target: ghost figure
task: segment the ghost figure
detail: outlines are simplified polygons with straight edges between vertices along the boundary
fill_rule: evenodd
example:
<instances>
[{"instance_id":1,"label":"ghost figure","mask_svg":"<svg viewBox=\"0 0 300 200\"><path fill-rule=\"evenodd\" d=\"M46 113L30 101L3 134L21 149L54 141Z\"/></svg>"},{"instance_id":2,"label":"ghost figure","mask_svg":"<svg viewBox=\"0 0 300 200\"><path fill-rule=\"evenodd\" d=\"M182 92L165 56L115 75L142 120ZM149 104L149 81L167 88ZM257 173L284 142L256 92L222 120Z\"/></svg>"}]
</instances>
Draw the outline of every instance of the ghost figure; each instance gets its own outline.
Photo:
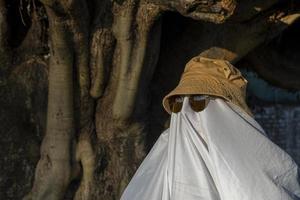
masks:
<instances>
[{"instance_id":1,"label":"ghost figure","mask_svg":"<svg viewBox=\"0 0 300 200\"><path fill-rule=\"evenodd\" d=\"M163 104L167 112L171 114L171 120L170 127L162 133L151 150L138 169L122 195L121 200L295 200L300 199L300 186L298 182L298 167L291 157L266 137L263 129L254 119L245 102L245 88L247 81L241 76L240 72L226 61L197 57L188 63L178 86L168 95L163 99Z\"/></svg>"}]
</instances>

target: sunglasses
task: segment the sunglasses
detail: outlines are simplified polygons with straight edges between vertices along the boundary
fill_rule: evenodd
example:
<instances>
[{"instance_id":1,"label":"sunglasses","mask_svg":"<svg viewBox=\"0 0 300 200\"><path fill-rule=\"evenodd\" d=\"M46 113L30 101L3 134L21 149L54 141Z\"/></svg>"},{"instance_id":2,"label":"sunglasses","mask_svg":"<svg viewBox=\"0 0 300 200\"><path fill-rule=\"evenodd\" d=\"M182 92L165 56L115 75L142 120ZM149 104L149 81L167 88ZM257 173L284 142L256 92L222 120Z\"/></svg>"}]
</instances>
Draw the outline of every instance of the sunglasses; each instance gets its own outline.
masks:
<instances>
[{"instance_id":1,"label":"sunglasses","mask_svg":"<svg viewBox=\"0 0 300 200\"><path fill-rule=\"evenodd\" d=\"M200 112L204 110L208 104L210 99L214 99L213 98L207 95L190 95L186 97L190 98L189 99L189 103L191 108L196 112ZM184 99L185 96L174 96L170 97L169 103L171 110L171 112L176 113L180 112L181 111Z\"/></svg>"}]
</instances>

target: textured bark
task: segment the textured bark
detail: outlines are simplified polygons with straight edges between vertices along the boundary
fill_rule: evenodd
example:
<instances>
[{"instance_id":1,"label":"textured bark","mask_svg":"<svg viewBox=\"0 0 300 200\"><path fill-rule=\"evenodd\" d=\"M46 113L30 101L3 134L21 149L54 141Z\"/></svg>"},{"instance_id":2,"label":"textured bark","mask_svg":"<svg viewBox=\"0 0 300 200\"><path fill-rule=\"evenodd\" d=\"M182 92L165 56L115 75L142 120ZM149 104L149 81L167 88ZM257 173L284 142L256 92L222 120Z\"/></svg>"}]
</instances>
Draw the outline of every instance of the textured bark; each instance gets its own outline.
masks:
<instances>
[{"instance_id":1,"label":"textured bark","mask_svg":"<svg viewBox=\"0 0 300 200\"><path fill-rule=\"evenodd\" d=\"M113 115L115 119L118 119L123 121L128 119L132 115L139 88L144 80L141 80L141 75L143 70L154 71L150 69L147 69L155 66L155 59L152 66L145 65L146 51L149 50L147 45L149 38L149 32L158 16L159 12L159 8L154 5L149 5L141 3L136 13L134 13L136 9L134 5L125 5L125 8L120 8L120 13L115 13L115 18L116 22L113 28L114 32L120 52L120 62L118 68L118 80L113 108ZM132 28L135 22L136 30L134 34ZM154 46L159 46L156 44L150 44ZM154 34L159 34L159 32L155 32ZM151 73L147 75L151 77ZM123 102L125 98L127 102Z\"/></svg>"},{"instance_id":2,"label":"textured bark","mask_svg":"<svg viewBox=\"0 0 300 200\"><path fill-rule=\"evenodd\" d=\"M41 147L41 157L36 169L35 180L32 191L28 199L62 199L71 180L72 174L72 167L74 164L74 160L71 153L73 146L75 133L74 120L74 111L73 74L73 51L70 39L71 34L67 29L67 20L59 18L51 8L47 8L47 12L50 24L49 24L51 40L51 50L49 72L49 91L46 134Z\"/></svg>"},{"instance_id":3,"label":"textured bark","mask_svg":"<svg viewBox=\"0 0 300 200\"><path fill-rule=\"evenodd\" d=\"M115 40L115 46L110 79L108 80L106 89L101 98L98 100L96 114L96 130L99 140L101 148L100 156L102 165L97 167L104 168L97 178L97 182L102 184L102 188L95 188L95 193L98 199L118 199L121 193L143 157L145 152L144 147L145 133L144 122L141 118L137 120L141 115L141 106L137 103L147 96L148 92L144 91L148 88L159 53L160 24L158 20L160 12L160 8L155 5L142 2L126 1L122 5L116 4L112 5L114 22L111 27L112 29L112 36ZM156 31L151 34L149 34L153 27ZM148 108L143 105L143 109ZM109 51L111 49L102 49Z\"/></svg>"},{"instance_id":4,"label":"textured bark","mask_svg":"<svg viewBox=\"0 0 300 200\"><path fill-rule=\"evenodd\" d=\"M201 20L216 23L222 23L231 16L234 12L237 4L236 1L232 0L223 0L219 1L209 0L171 0L167 1L161 0L148 0L151 2L164 8L165 10L176 11L183 15L184 16L189 17L196 20Z\"/></svg>"},{"instance_id":5,"label":"textured bark","mask_svg":"<svg viewBox=\"0 0 300 200\"><path fill-rule=\"evenodd\" d=\"M89 19L87 5L82 1L63 1L59 2L51 1L45 1L49 21L49 25L51 40L49 84L48 112L47 121L47 131L41 149L41 158L37 166L35 181L32 192L28 197L34 199L62 199L72 179L79 175L79 163L81 164L83 172L83 177L76 196L83 196L86 200L89 195L89 191L92 184L93 164L93 153L89 139L93 130L92 112L93 104L89 95L89 84L90 84L88 63L89 65ZM75 136L78 135L78 145L75 144Z\"/></svg>"},{"instance_id":6,"label":"textured bark","mask_svg":"<svg viewBox=\"0 0 300 200\"><path fill-rule=\"evenodd\" d=\"M4 0L0 0L0 72L2 73L6 73L10 60L10 50L8 46L7 40L8 40L8 31L7 17L7 13L6 9L5 2Z\"/></svg>"},{"instance_id":7,"label":"textured bark","mask_svg":"<svg viewBox=\"0 0 300 200\"><path fill-rule=\"evenodd\" d=\"M259 13L260 14L266 12L276 5L281 1L279 0L264 0L266 1L254 0L250 1L244 0L245 1L240 1L237 5L233 15L230 19L232 21L239 22L243 22L248 21L252 19L257 17Z\"/></svg>"}]
</instances>

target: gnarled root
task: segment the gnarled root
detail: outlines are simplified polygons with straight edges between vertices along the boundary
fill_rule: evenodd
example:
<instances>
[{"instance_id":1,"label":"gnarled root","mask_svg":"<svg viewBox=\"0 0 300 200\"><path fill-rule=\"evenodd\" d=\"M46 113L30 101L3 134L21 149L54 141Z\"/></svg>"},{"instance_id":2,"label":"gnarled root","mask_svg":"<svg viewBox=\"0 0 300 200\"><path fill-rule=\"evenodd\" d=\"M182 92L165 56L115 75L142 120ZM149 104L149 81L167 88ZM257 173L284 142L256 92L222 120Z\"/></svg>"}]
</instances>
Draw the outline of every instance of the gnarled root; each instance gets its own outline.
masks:
<instances>
[{"instance_id":1,"label":"gnarled root","mask_svg":"<svg viewBox=\"0 0 300 200\"><path fill-rule=\"evenodd\" d=\"M108 74L108 67L111 66L111 61L113 53L115 40L111 31L105 28L97 30L96 31L93 35L91 47L91 57L90 66L92 74L92 85L90 91L90 95L94 98L98 98L102 96L105 85L105 78Z\"/></svg>"},{"instance_id":2,"label":"gnarled root","mask_svg":"<svg viewBox=\"0 0 300 200\"><path fill-rule=\"evenodd\" d=\"M77 6L83 9L85 8L81 1L42 1L46 7L49 23L49 30L51 38L51 51L49 71L49 83L48 106L46 134L41 147L41 158L37 165L34 184L31 192L25 199L59 200L63 198L68 187L73 178L78 176L78 164L75 160L75 115L75 107L79 106L80 118L80 125L91 119L84 115L92 113L89 105L85 106L89 103L88 93L89 81L88 58L88 45L87 32L84 28L85 23L88 24L87 17L81 17L82 21L78 20L77 9L72 10ZM75 88L74 80L78 81L80 104L74 104L75 93L74 88ZM74 75L75 71L78 75L75 79Z\"/></svg>"},{"instance_id":3,"label":"gnarled root","mask_svg":"<svg viewBox=\"0 0 300 200\"><path fill-rule=\"evenodd\" d=\"M66 31L66 21L58 19L51 9L47 9L48 16L51 16L50 26L52 46L50 59L49 80L48 108L47 119L47 131L41 147L41 158L38 163L35 176L35 180L31 194L28 198L46 200L62 199L71 180L72 169L72 165L74 165L74 160L72 157L72 151L75 131L74 126L73 93L73 62L72 51L70 48L70 39L69 41L70 32Z\"/></svg>"},{"instance_id":4,"label":"gnarled root","mask_svg":"<svg viewBox=\"0 0 300 200\"><path fill-rule=\"evenodd\" d=\"M113 114L114 118L119 120L124 121L131 117L134 110L134 106L137 98L139 87L146 80L142 80L141 77L143 70L149 70L144 67L149 67L153 68L156 66L146 66L145 63L147 47L148 48L149 33L160 12L159 8L153 5L152 7L147 5L149 9L148 12L144 12L144 5L140 5L139 10L136 15L135 10L135 4L128 4L125 8L121 10L121 13L116 13L116 23L114 24L113 31L117 42L117 46L120 50L120 59L117 67L118 77L118 81L116 90L116 94L113 105ZM132 32L133 22L136 22L137 26L136 32ZM148 62L152 62L148 60Z\"/></svg>"},{"instance_id":5,"label":"gnarled root","mask_svg":"<svg viewBox=\"0 0 300 200\"><path fill-rule=\"evenodd\" d=\"M77 146L76 153L76 157L77 161L81 163L82 171L82 176L80 185L77 191L76 190L75 198L73 199L84 200L89 200L93 199L92 197L93 193L92 191L94 183L95 158L96 158L93 148L92 141L92 135L94 132L94 128L91 126L87 126L84 131L83 129L81 132Z\"/></svg>"}]
</instances>

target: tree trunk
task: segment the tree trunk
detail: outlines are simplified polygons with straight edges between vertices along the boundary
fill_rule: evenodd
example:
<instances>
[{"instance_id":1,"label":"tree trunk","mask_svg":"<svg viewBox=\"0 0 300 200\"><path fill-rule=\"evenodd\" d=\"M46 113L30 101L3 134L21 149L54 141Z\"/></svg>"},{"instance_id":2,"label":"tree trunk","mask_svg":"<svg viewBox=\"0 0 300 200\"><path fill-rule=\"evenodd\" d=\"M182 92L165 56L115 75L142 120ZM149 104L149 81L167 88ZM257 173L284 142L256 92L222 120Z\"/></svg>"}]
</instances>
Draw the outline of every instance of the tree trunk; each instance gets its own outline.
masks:
<instances>
[{"instance_id":1,"label":"tree trunk","mask_svg":"<svg viewBox=\"0 0 300 200\"><path fill-rule=\"evenodd\" d=\"M47 8L47 12L49 19L49 31L51 39L50 59L49 70L49 83L47 121L46 132L41 148L41 157L36 169L35 180L31 194L30 199L62 199L71 180L72 174L72 168L74 165L74 154L72 150L74 147L75 126L74 125L74 98L73 67L74 61L72 45L70 40L71 34L67 29L67 20L59 18L51 8Z\"/></svg>"}]
</instances>

